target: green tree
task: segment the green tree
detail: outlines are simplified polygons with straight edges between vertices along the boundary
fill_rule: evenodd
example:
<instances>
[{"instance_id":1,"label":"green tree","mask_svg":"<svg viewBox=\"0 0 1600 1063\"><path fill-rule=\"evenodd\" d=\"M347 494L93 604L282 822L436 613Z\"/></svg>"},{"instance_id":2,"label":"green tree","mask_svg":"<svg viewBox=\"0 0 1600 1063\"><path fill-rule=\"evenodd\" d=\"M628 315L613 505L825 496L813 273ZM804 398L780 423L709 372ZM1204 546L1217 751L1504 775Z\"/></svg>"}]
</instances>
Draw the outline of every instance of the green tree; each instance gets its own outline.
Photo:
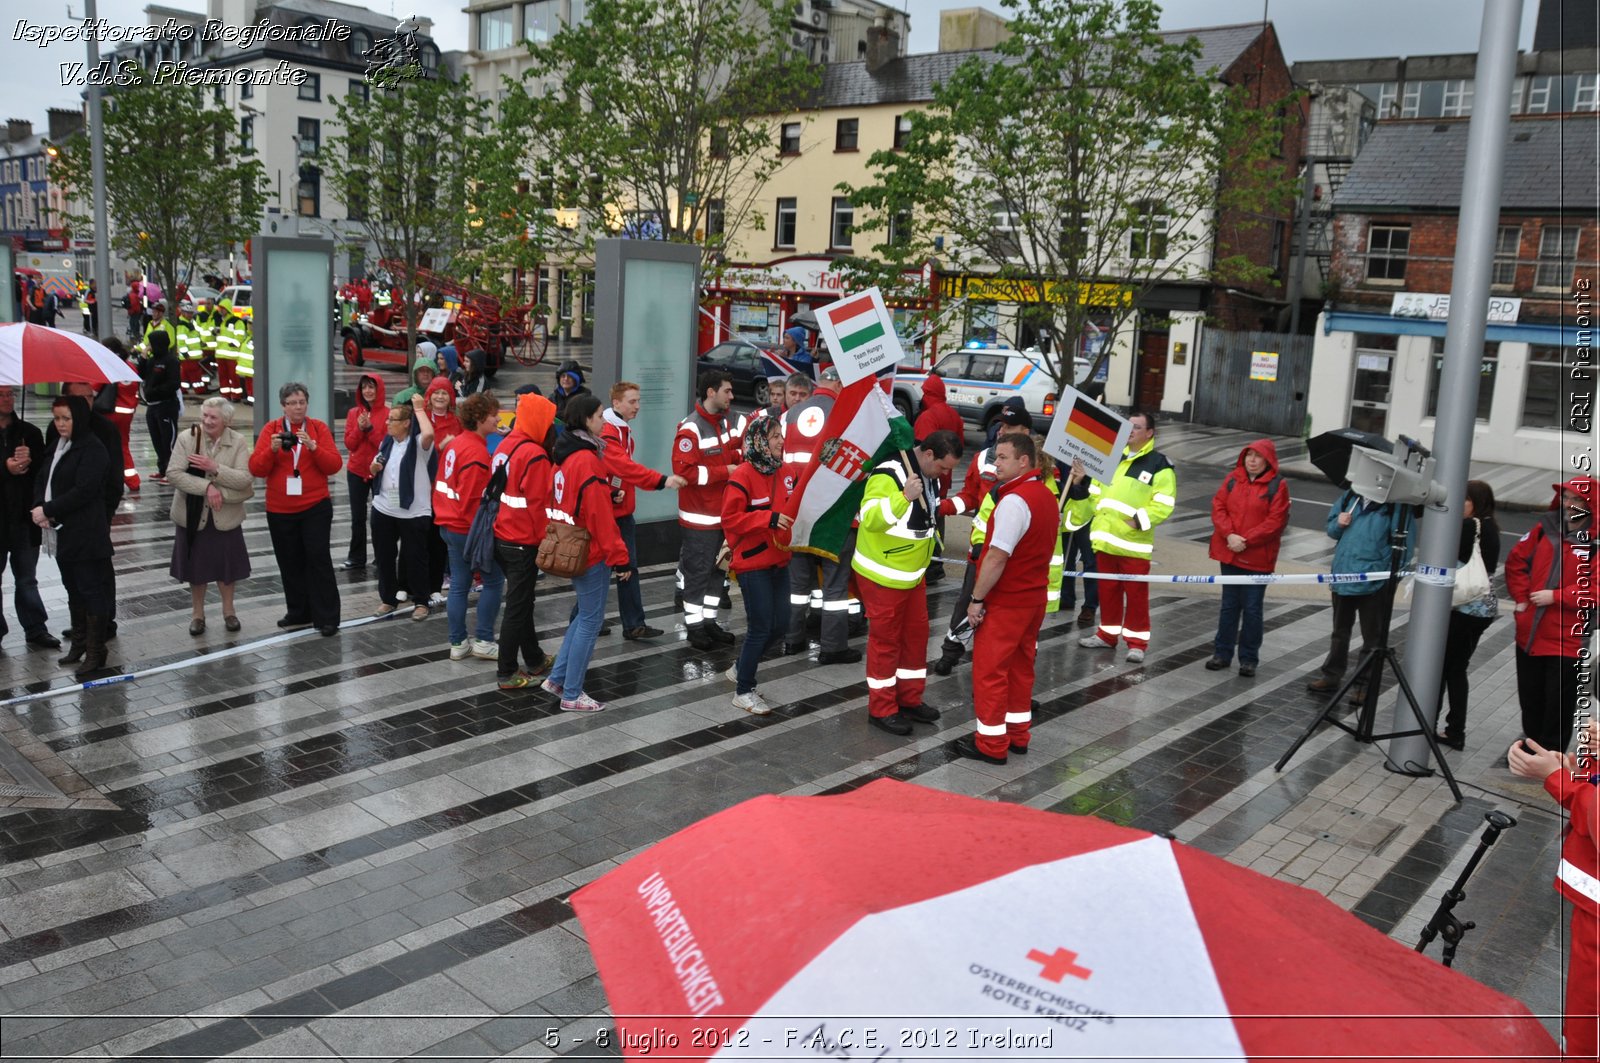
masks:
<instances>
[{"instance_id":1,"label":"green tree","mask_svg":"<svg viewBox=\"0 0 1600 1063\"><path fill-rule=\"evenodd\" d=\"M591 254L594 237L618 232L701 246L705 264L714 268L733 234L762 219L751 209L764 181L782 164L777 135L780 115L804 101L819 82L819 73L788 45L790 0L675 0L663 6L658 0L591 0L585 20L564 27L547 41L528 44L532 63L522 82L510 82L502 110L507 136L526 147L521 168L532 177L526 214L556 248L573 255Z\"/></svg>"},{"instance_id":2,"label":"green tree","mask_svg":"<svg viewBox=\"0 0 1600 1063\"><path fill-rule=\"evenodd\" d=\"M496 135L487 103L472 94L468 80L428 72L415 65L373 76L365 93L350 92L338 101L336 119L316 161L337 198L344 202L350 223L363 232L406 297L401 303L409 353L415 351L421 314L415 295L426 288L424 271L452 272L464 276L480 268L496 246L506 241L512 223L480 208L483 189L510 181L513 155Z\"/></svg>"},{"instance_id":3,"label":"green tree","mask_svg":"<svg viewBox=\"0 0 1600 1063\"><path fill-rule=\"evenodd\" d=\"M841 267L853 282L903 290L905 271L937 257L946 270L988 272L1018 295L1026 319L1057 337L1045 364L1058 384L1071 384L1077 339L1095 319L1113 335L1136 312L1137 301L1159 283L1177 280L1253 283L1267 278L1272 265L1212 252L1222 216L1253 226L1293 201L1292 174L1278 153L1293 100L1261 102L1219 80L1220 71L1201 69L1199 42L1173 40L1158 33L1159 7L1150 0L1001 0L1012 13L1012 37L991 53L976 53L935 89L930 107L913 115L905 150L874 153L869 187L841 187L864 212L859 229L880 235L871 255L851 259Z\"/></svg>"},{"instance_id":4,"label":"green tree","mask_svg":"<svg viewBox=\"0 0 1600 1063\"><path fill-rule=\"evenodd\" d=\"M148 264L165 291L173 294L202 268L224 261L230 246L243 243L257 231L266 198L264 171L254 152L241 145L231 113L212 102L210 92L141 80L107 94L104 111L105 171L111 249L122 257ZM51 169L73 203L91 205L93 191L89 137L85 132L72 137ZM92 216L72 215L69 223L78 230L92 232Z\"/></svg>"}]
</instances>

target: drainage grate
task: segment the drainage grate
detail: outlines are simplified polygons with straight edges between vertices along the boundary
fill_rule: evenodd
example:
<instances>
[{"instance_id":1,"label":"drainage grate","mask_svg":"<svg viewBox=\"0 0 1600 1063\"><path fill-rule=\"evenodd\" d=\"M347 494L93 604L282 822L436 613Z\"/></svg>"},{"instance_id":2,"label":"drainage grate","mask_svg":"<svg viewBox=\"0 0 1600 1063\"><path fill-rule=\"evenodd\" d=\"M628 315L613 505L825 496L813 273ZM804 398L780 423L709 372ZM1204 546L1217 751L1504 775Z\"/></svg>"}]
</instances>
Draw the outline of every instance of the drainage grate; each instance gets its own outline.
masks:
<instances>
[{"instance_id":1,"label":"drainage grate","mask_svg":"<svg viewBox=\"0 0 1600 1063\"><path fill-rule=\"evenodd\" d=\"M0 798L59 798L63 796L59 791L46 792L31 788L17 785L0 784Z\"/></svg>"}]
</instances>

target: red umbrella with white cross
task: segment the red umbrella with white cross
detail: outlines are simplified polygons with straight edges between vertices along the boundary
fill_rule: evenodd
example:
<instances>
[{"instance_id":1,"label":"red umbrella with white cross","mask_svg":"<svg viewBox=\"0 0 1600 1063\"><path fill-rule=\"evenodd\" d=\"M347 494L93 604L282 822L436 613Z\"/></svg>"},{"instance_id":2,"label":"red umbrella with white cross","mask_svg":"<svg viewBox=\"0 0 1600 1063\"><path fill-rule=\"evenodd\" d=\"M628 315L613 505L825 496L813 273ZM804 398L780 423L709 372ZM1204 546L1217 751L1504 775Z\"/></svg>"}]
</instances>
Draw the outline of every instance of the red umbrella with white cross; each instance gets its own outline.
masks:
<instances>
[{"instance_id":1,"label":"red umbrella with white cross","mask_svg":"<svg viewBox=\"0 0 1600 1063\"><path fill-rule=\"evenodd\" d=\"M1548 1032L1520 1003L1393 941L1310 890L1272 879L1187 846L1089 817L1067 816L882 780L840 797L757 797L684 829L580 890L572 900L587 934L628 1058L927 1059L1121 1058L1247 1060L1291 1056L1330 1058L1528 1058L1556 1053Z\"/></svg>"},{"instance_id":2,"label":"red umbrella with white cross","mask_svg":"<svg viewBox=\"0 0 1600 1063\"><path fill-rule=\"evenodd\" d=\"M0 385L21 385L58 382L103 384L109 382L137 382L139 378L123 359L94 339L65 330L28 323L0 325Z\"/></svg>"}]
</instances>

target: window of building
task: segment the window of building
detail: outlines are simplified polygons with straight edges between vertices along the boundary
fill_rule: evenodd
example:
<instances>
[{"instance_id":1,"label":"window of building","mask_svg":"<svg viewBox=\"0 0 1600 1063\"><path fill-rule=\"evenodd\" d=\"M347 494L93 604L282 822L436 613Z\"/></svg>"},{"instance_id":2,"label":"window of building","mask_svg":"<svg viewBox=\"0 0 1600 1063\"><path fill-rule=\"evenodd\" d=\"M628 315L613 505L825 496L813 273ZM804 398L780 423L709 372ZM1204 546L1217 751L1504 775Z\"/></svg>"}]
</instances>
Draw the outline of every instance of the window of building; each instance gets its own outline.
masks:
<instances>
[{"instance_id":1,"label":"window of building","mask_svg":"<svg viewBox=\"0 0 1600 1063\"><path fill-rule=\"evenodd\" d=\"M1513 83L1512 100L1510 114L1517 115L1523 113L1524 99L1527 93L1529 79L1524 77L1516 77Z\"/></svg>"},{"instance_id":2,"label":"window of building","mask_svg":"<svg viewBox=\"0 0 1600 1063\"><path fill-rule=\"evenodd\" d=\"M710 131L709 140L709 148L711 157L715 159L727 159L729 152L729 145L730 139L729 130L724 126L716 126Z\"/></svg>"},{"instance_id":3,"label":"window of building","mask_svg":"<svg viewBox=\"0 0 1600 1063\"><path fill-rule=\"evenodd\" d=\"M297 193L297 211L300 216L316 217L320 216L320 173L313 167L305 167L300 170Z\"/></svg>"},{"instance_id":4,"label":"window of building","mask_svg":"<svg viewBox=\"0 0 1600 1063\"><path fill-rule=\"evenodd\" d=\"M364 102L370 101L370 86L366 81L357 79L350 79L348 83L348 99L358 99Z\"/></svg>"},{"instance_id":5,"label":"window of building","mask_svg":"<svg viewBox=\"0 0 1600 1063\"><path fill-rule=\"evenodd\" d=\"M1268 263L1270 269L1276 274L1282 270L1285 247L1287 236L1287 223L1281 219L1273 221L1271 237L1271 246Z\"/></svg>"},{"instance_id":6,"label":"window of building","mask_svg":"<svg viewBox=\"0 0 1600 1063\"><path fill-rule=\"evenodd\" d=\"M899 247L908 245L911 240L913 229L913 217L910 208L894 210L889 216L887 232L887 241L890 246Z\"/></svg>"},{"instance_id":7,"label":"window of building","mask_svg":"<svg viewBox=\"0 0 1600 1063\"><path fill-rule=\"evenodd\" d=\"M299 153L304 156L315 156L320 148L320 123L319 119L302 117L298 119L297 136L299 147Z\"/></svg>"},{"instance_id":8,"label":"window of building","mask_svg":"<svg viewBox=\"0 0 1600 1063\"><path fill-rule=\"evenodd\" d=\"M213 102L220 105L225 102L225 87L220 83L213 86Z\"/></svg>"},{"instance_id":9,"label":"window of building","mask_svg":"<svg viewBox=\"0 0 1600 1063\"><path fill-rule=\"evenodd\" d=\"M1570 285L1577 251L1580 229L1576 227L1561 227L1549 226L1542 230L1534 283L1536 288L1565 289Z\"/></svg>"},{"instance_id":10,"label":"window of building","mask_svg":"<svg viewBox=\"0 0 1600 1063\"><path fill-rule=\"evenodd\" d=\"M708 200L705 221L705 230L707 238L719 237L725 235L725 212L724 201L720 198Z\"/></svg>"},{"instance_id":11,"label":"window of building","mask_svg":"<svg viewBox=\"0 0 1600 1063\"><path fill-rule=\"evenodd\" d=\"M1474 96L1474 81L1465 79L1444 81L1443 86L1441 117L1470 117Z\"/></svg>"},{"instance_id":12,"label":"window of building","mask_svg":"<svg viewBox=\"0 0 1600 1063\"><path fill-rule=\"evenodd\" d=\"M1600 74L1582 74L1577 76L1577 82L1575 86L1572 110L1577 111L1593 111L1600 107Z\"/></svg>"},{"instance_id":13,"label":"window of building","mask_svg":"<svg viewBox=\"0 0 1600 1063\"><path fill-rule=\"evenodd\" d=\"M1547 75L1532 77L1529 88L1525 113L1530 114L1541 114L1548 113L1551 94L1559 78L1554 76Z\"/></svg>"},{"instance_id":14,"label":"window of building","mask_svg":"<svg viewBox=\"0 0 1600 1063\"><path fill-rule=\"evenodd\" d=\"M239 91L240 99L242 100L254 98L254 86L247 80L240 82Z\"/></svg>"},{"instance_id":15,"label":"window of building","mask_svg":"<svg viewBox=\"0 0 1600 1063\"><path fill-rule=\"evenodd\" d=\"M896 116L895 121L893 140L893 150L902 150L907 146L911 129L911 117L908 113Z\"/></svg>"},{"instance_id":16,"label":"window of building","mask_svg":"<svg viewBox=\"0 0 1600 1063\"><path fill-rule=\"evenodd\" d=\"M1062 257L1070 262L1082 259L1087 256L1089 248L1088 229L1088 217L1080 204L1063 204L1060 213L1061 223L1057 250Z\"/></svg>"},{"instance_id":17,"label":"window of building","mask_svg":"<svg viewBox=\"0 0 1600 1063\"><path fill-rule=\"evenodd\" d=\"M1565 430L1573 428L1571 421L1578 392L1587 395L1592 391L1592 376L1573 370L1574 360L1565 348L1548 346L1530 346L1521 422L1523 427ZM1564 354L1567 358L1567 365L1562 364Z\"/></svg>"},{"instance_id":18,"label":"window of building","mask_svg":"<svg viewBox=\"0 0 1600 1063\"><path fill-rule=\"evenodd\" d=\"M538 44L547 41L560 31L559 0L535 0L524 7L524 39Z\"/></svg>"},{"instance_id":19,"label":"window of building","mask_svg":"<svg viewBox=\"0 0 1600 1063\"><path fill-rule=\"evenodd\" d=\"M1520 247L1521 225L1503 225L1498 227L1496 247L1494 258L1492 283L1496 286L1511 287L1515 286L1517 259Z\"/></svg>"},{"instance_id":20,"label":"window of building","mask_svg":"<svg viewBox=\"0 0 1600 1063\"><path fill-rule=\"evenodd\" d=\"M830 248L847 249L852 248L853 207L847 197L833 197L832 202L830 232Z\"/></svg>"},{"instance_id":21,"label":"window of building","mask_svg":"<svg viewBox=\"0 0 1600 1063\"><path fill-rule=\"evenodd\" d=\"M587 19L587 0L571 0L569 25L579 25L584 23Z\"/></svg>"},{"instance_id":22,"label":"window of building","mask_svg":"<svg viewBox=\"0 0 1600 1063\"><path fill-rule=\"evenodd\" d=\"M845 118L837 120L836 129L836 151L854 151L858 149L859 119L855 118Z\"/></svg>"},{"instance_id":23,"label":"window of building","mask_svg":"<svg viewBox=\"0 0 1600 1063\"><path fill-rule=\"evenodd\" d=\"M1409 226L1374 226L1369 229L1366 266L1366 279L1370 282L1387 282L1398 283L1404 281L1409 245Z\"/></svg>"},{"instance_id":24,"label":"window of building","mask_svg":"<svg viewBox=\"0 0 1600 1063\"><path fill-rule=\"evenodd\" d=\"M1414 118L1419 116L1421 108L1422 86L1421 82L1411 82L1406 85L1404 94L1402 98L1400 114L1401 118Z\"/></svg>"},{"instance_id":25,"label":"window of building","mask_svg":"<svg viewBox=\"0 0 1600 1063\"><path fill-rule=\"evenodd\" d=\"M787 155L800 154L801 122L782 123L780 134L780 153Z\"/></svg>"},{"instance_id":26,"label":"window of building","mask_svg":"<svg viewBox=\"0 0 1600 1063\"><path fill-rule=\"evenodd\" d=\"M513 7L501 8L479 14L479 33L478 48L484 51L492 51L511 47L515 40Z\"/></svg>"},{"instance_id":27,"label":"window of building","mask_svg":"<svg viewBox=\"0 0 1600 1063\"><path fill-rule=\"evenodd\" d=\"M775 248L792 248L796 247L797 227L797 200L791 196L777 199L776 206L774 232Z\"/></svg>"},{"instance_id":28,"label":"window of building","mask_svg":"<svg viewBox=\"0 0 1600 1063\"><path fill-rule=\"evenodd\" d=\"M1495 379L1498 366L1498 342L1485 342L1483 349L1483 358L1477 396L1476 419L1480 421L1489 421L1491 412ZM1432 352L1430 360L1428 394L1426 416L1434 417L1438 416L1438 398L1444 360L1444 337L1433 337L1432 342Z\"/></svg>"},{"instance_id":29,"label":"window of building","mask_svg":"<svg viewBox=\"0 0 1600 1063\"><path fill-rule=\"evenodd\" d=\"M1147 201L1139 207L1139 216L1130 233L1129 256L1133 259L1160 260L1166 258L1169 232L1170 219L1164 212L1164 205Z\"/></svg>"},{"instance_id":30,"label":"window of building","mask_svg":"<svg viewBox=\"0 0 1600 1063\"><path fill-rule=\"evenodd\" d=\"M317 101L321 100L320 83L320 75L313 73L306 73L305 80L298 85L298 100Z\"/></svg>"}]
</instances>

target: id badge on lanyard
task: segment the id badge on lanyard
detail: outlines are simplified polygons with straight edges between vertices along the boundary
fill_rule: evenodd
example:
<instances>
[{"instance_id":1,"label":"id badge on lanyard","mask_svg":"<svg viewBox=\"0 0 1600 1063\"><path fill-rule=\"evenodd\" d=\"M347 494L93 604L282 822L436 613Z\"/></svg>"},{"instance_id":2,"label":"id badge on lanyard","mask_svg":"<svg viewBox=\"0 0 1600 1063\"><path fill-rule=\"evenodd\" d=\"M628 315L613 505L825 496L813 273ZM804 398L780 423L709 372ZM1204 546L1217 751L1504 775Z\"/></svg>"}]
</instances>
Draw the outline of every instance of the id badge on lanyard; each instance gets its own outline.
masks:
<instances>
[{"instance_id":1,"label":"id badge on lanyard","mask_svg":"<svg viewBox=\"0 0 1600 1063\"><path fill-rule=\"evenodd\" d=\"M285 488L286 495L290 497L297 497L303 495L303 483L298 466L303 448L298 442L292 449L292 458L293 466L291 476L286 483Z\"/></svg>"}]
</instances>

